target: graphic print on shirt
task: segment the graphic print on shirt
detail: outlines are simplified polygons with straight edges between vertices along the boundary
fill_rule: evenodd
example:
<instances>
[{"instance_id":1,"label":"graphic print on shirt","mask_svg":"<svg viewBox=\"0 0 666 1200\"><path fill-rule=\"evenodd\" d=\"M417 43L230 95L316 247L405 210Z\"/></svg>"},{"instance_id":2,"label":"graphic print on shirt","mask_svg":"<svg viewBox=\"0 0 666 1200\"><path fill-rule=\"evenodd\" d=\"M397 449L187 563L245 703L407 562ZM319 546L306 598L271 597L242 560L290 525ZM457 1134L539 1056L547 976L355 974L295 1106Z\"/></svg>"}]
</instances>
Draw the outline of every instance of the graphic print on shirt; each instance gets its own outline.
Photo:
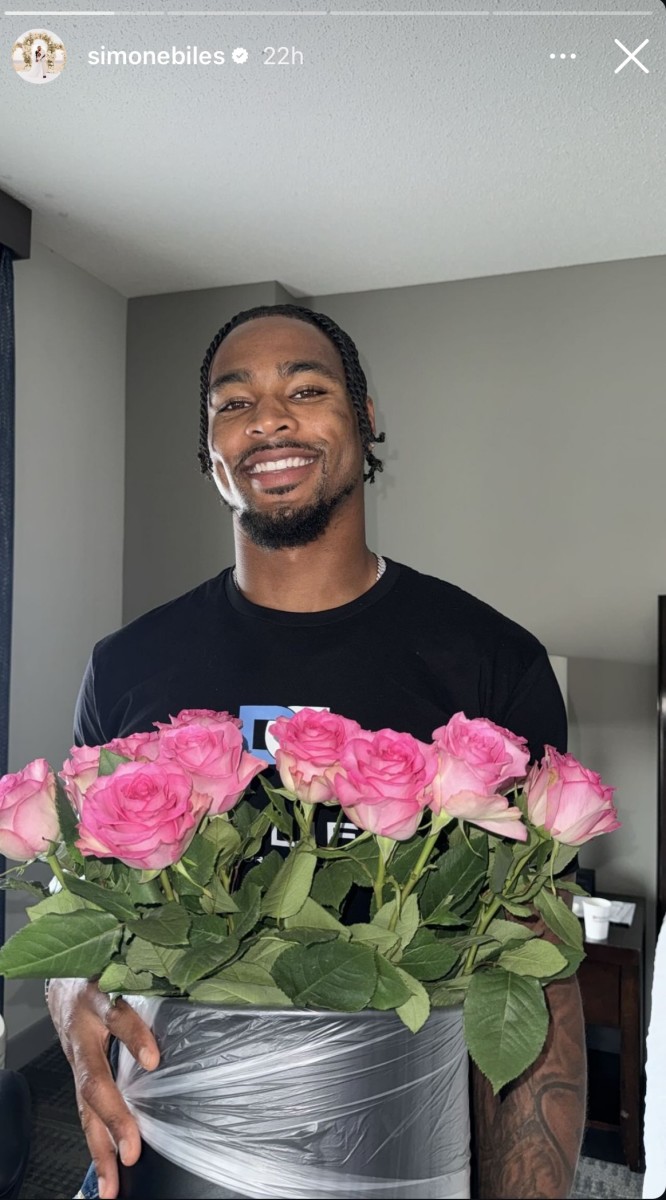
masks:
<instances>
[{"instance_id":1,"label":"graphic print on shirt","mask_svg":"<svg viewBox=\"0 0 666 1200\"><path fill-rule=\"evenodd\" d=\"M276 739L268 731L268 726L280 716L290 718L306 707L316 711L330 712L329 706L305 705L294 705L287 707L276 705L241 705L239 709L241 728L247 749L250 753L274 766L275 762L275 752L278 748ZM359 831L353 823L346 821L341 823L338 836L340 840L352 840ZM290 842L273 826L271 833L271 846L289 848ZM334 819L326 822L326 841L330 843L336 823Z\"/></svg>"}]
</instances>

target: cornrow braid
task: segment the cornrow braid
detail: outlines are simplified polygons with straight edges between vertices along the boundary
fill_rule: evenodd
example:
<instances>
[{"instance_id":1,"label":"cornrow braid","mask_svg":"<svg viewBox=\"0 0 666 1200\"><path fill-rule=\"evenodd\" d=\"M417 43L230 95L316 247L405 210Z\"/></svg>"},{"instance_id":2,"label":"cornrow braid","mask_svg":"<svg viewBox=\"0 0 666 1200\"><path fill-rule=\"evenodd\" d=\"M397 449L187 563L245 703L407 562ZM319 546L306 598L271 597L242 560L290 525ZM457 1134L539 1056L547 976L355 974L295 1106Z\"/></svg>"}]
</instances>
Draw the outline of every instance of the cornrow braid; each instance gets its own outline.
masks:
<instances>
[{"instance_id":1,"label":"cornrow braid","mask_svg":"<svg viewBox=\"0 0 666 1200\"><path fill-rule=\"evenodd\" d=\"M367 394L367 380L360 363L357 348L352 339L328 316L297 305L278 304L260 306L238 313L218 331L207 350L200 370L200 428L198 457L202 473L212 479L212 466L208 446L208 401L211 363L220 345L235 328L251 320L271 316L284 316L307 322L317 327L329 338L340 354L344 370L347 389L356 415L368 471L364 475L364 481L374 482L375 473L383 471L383 462L373 454L372 445L376 442L385 442L385 433L374 435L370 422L366 402Z\"/></svg>"}]
</instances>

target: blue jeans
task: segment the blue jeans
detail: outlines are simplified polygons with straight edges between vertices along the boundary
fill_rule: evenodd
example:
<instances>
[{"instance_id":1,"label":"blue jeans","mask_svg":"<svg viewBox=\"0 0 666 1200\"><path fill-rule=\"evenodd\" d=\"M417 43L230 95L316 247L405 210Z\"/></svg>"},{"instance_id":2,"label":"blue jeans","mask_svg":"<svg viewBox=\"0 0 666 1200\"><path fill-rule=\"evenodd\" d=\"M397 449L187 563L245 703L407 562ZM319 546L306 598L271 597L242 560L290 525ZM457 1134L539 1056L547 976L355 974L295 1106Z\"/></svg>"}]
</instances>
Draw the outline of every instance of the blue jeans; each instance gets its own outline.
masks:
<instances>
[{"instance_id":1,"label":"blue jeans","mask_svg":"<svg viewBox=\"0 0 666 1200\"><path fill-rule=\"evenodd\" d=\"M92 1163L87 1172L81 1187L81 1195L87 1200L99 1200L99 1194L97 1177L94 1165Z\"/></svg>"}]
</instances>

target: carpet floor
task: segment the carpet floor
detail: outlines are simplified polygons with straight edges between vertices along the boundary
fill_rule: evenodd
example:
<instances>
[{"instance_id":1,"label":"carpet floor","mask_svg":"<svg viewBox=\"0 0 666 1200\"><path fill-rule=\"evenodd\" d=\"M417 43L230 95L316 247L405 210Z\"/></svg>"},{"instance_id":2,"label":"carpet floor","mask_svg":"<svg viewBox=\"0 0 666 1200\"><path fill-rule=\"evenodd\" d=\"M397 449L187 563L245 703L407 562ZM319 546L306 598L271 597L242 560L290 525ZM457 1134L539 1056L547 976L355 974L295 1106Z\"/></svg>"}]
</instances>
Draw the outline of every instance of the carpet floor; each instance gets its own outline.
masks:
<instances>
[{"instance_id":1,"label":"carpet floor","mask_svg":"<svg viewBox=\"0 0 666 1200\"><path fill-rule=\"evenodd\" d=\"M23 1073L29 1085L33 1104L33 1133L31 1155L21 1194L21 1200L70 1200L78 1192L89 1161L88 1150L79 1124L71 1072L58 1043L51 1047L23 1068ZM615 1200L641 1200L643 1176L632 1172L623 1164L587 1157L581 1157L570 1200Z\"/></svg>"}]
</instances>

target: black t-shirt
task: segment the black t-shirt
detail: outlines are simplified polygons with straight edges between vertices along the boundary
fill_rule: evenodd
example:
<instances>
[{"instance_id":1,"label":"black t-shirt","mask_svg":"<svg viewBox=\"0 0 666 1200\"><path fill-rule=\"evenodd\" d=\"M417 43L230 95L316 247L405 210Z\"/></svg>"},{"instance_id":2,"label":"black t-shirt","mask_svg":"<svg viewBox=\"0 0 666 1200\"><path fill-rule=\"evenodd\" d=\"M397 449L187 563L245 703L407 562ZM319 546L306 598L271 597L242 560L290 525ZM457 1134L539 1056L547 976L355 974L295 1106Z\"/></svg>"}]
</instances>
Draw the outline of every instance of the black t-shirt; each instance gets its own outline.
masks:
<instances>
[{"instance_id":1,"label":"black t-shirt","mask_svg":"<svg viewBox=\"0 0 666 1200\"><path fill-rule=\"evenodd\" d=\"M235 587L230 568L97 642L89 659L76 706L74 734L76 744L96 745L134 732L152 730L154 720L164 721L184 708L206 708L240 714L248 749L270 760L265 741L265 725L282 713L289 716L296 707L322 707L354 719L367 729L393 728L426 740L458 710L470 717L484 716L526 738L533 758L541 757L545 743L566 750L567 729L564 702L544 648L534 636L486 604L453 585L388 560L384 575L369 591L347 605L315 613L286 612L249 603Z\"/></svg>"},{"instance_id":2,"label":"black t-shirt","mask_svg":"<svg viewBox=\"0 0 666 1200\"><path fill-rule=\"evenodd\" d=\"M384 575L369 591L347 605L315 613L286 612L249 603L235 587L230 568L97 642L84 675L76 707L74 734L76 744L96 745L152 727L186 708L214 709L240 716L248 750L270 763L274 762L266 726L279 715L290 715L299 707L325 708L358 721L366 729L392 728L430 742L433 731L460 710L470 717L483 716L527 739L532 758L541 758L546 743L566 751L567 723L563 699L543 645L529 632L456 586L388 560ZM327 841L334 823L335 809L317 807L317 840ZM274 828L271 844L283 852L288 844ZM354 827L345 822L341 838L354 837Z\"/></svg>"}]
</instances>

